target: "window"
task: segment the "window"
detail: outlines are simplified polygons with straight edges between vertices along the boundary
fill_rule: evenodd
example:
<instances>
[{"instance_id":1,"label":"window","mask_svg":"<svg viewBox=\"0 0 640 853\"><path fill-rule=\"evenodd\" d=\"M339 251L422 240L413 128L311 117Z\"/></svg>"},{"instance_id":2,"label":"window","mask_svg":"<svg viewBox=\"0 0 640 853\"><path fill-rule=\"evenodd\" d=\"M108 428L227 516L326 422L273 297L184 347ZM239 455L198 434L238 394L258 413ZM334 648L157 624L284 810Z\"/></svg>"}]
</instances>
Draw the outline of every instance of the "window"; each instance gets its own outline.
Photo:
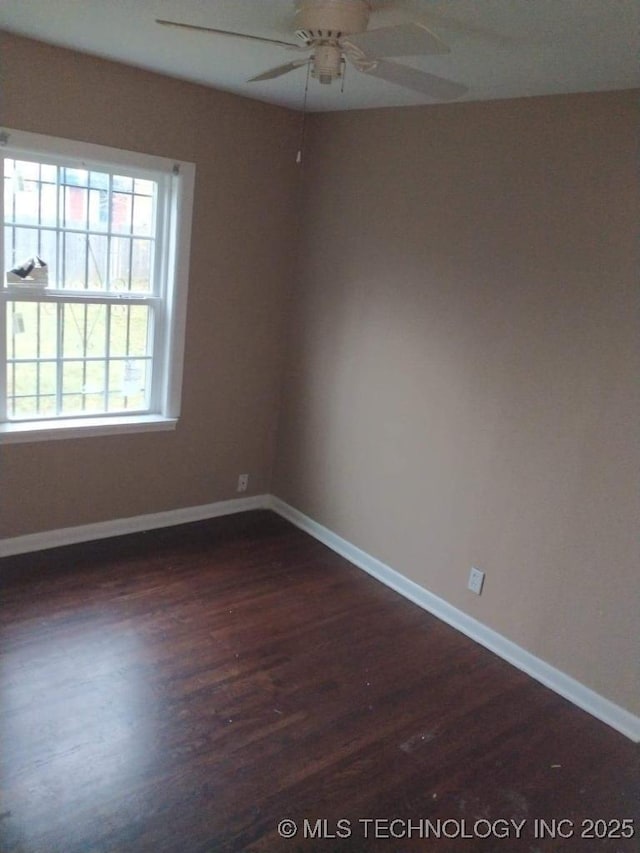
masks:
<instances>
[{"instance_id":1,"label":"window","mask_svg":"<svg viewBox=\"0 0 640 853\"><path fill-rule=\"evenodd\" d=\"M0 290L0 441L24 441L119 431L174 428L179 416L192 198L195 169L192 164L16 131L0 134L4 270Z\"/></svg>"}]
</instances>

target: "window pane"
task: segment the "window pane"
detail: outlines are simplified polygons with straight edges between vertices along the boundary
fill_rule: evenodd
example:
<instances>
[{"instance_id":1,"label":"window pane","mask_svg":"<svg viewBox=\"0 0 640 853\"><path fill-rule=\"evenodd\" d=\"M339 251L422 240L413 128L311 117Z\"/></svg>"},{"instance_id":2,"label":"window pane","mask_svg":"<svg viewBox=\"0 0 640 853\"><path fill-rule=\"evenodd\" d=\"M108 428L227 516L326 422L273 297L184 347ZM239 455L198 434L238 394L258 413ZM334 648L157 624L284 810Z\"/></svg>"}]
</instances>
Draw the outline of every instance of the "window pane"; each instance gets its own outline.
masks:
<instances>
[{"instance_id":1,"label":"window pane","mask_svg":"<svg viewBox=\"0 0 640 853\"><path fill-rule=\"evenodd\" d=\"M87 287L92 290L104 291L106 289L107 275L108 243L108 238L96 235L88 235L87 239L88 259L88 268Z\"/></svg>"},{"instance_id":2,"label":"window pane","mask_svg":"<svg viewBox=\"0 0 640 853\"><path fill-rule=\"evenodd\" d=\"M106 231L108 228L108 193L107 189L101 190L96 189L89 192L89 226L90 230L99 231Z\"/></svg>"},{"instance_id":3,"label":"window pane","mask_svg":"<svg viewBox=\"0 0 640 853\"><path fill-rule=\"evenodd\" d=\"M63 354L65 358L84 357L101 357L105 355L107 306L99 305L66 304L63 308Z\"/></svg>"},{"instance_id":4,"label":"window pane","mask_svg":"<svg viewBox=\"0 0 640 853\"><path fill-rule=\"evenodd\" d=\"M111 239L110 260L110 290L126 291L130 290L130 266L131 240L128 238L115 237Z\"/></svg>"},{"instance_id":5,"label":"window pane","mask_svg":"<svg viewBox=\"0 0 640 853\"><path fill-rule=\"evenodd\" d=\"M88 198L88 191L83 188L75 186L66 186L64 189L64 227L80 229L86 228L87 222Z\"/></svg>"},{"instance_id":6,"label":"window pane","mask_svg":"<svg viewBox=\"0 0 640 853\"><path fill-rule=\"evenodd\" d=\"M91 171L90 174L90 186L95 188L104 190L108 190L109 184L109 176L107 172L103 172Z\"/></svg>"},{"instance_id":7,"label":"window pane","mask_svg":"<svg viewBox=\"0 0 640 853\"><path fill-rule=\"evenodd\" d=\"M14 180L13 209L9 208L12 212L12 217L13 221L19 224L29 224L34 225L38 224L39 218L39 200L38 185L30 181L20 181L20 191L15 191L16 182Z\"/></svg>"},{"instance_id":8,"label":"window pane","mask_svg":"<svg viewBox=\"0 0 640 853\"><path fill-rule=\"evenodd\" d=\"M153 231L153 200L150 196L136 195L133 197L134 201L133 230L136 235L151 235Z\"/></svg>"},{"instance_id":9,"label":"window pane","mask_svg":"<svg viewBox=\"0 0 640 853\"><path fill-rule=\"evenodd\" d=\"M103 414L107 411L105 408L105 398L103 393L85 393L83 396L83 411L88 413Z\"/></svg>"},{"instance_id":10,"label":"window pane","mask_svg":"<svg viewBox=\"0 0 640 853\"><path fill-rule=\"evenodd\" d=\"M38 414L38 363L34 361L7 364L7 383L9 395L8 406L10 412L17 417L33 417Z\"/></svg>"},{"instance_id":11,"label":"window pane","mask_svg":"<svg viewBox=\"0 0 640 853\"><path fill-rule=\"evenodd\" d=\"M53 184L42 184L41 191L41 223L45 225L56 226L57 222L58 188Z\"/></svg>"},{"instance_id":12,"label":"window pane","mask_svg":"<svg viewBox=\"0 0 640 853\"><path fill-rule=\"evenodd\" d=\"M37 254L47 266L48 270L48 286L52 288L56 287L56 274L58 253L57 250L58 243L57 236L57 231L42 229L39 232L39 241Z\"/></svg>"},{"instance_id":13,"label":"window pane","mask_svg":"<svg viewBox=\"0 0 640 853\"><path fill-rule=\"evenodd\" d=\"M56 183L58 174L58 168L55 166L42 163L40 169L41 180L48 183Z\"/></svg>"},{"instance_id":14,"label":"window pane","mask_svg":"<svg viewBox=\"0 0 640 853\"><path fill-rule=\"evenodd\" d=\"M9 417L13 419L31 419L41 417L50 417L55 416L56 412L55 403L55 396L51 395L40 395L42 396L28 395L30 396L18 397L10 401L9 410Z\"/></svg>"},{"instance_id":15,"label":"window pane","mask_svg":"<svg viewBox=\"0 0 640 853\"><path fill-rule=\"evenodd\" d=\"M132 222L132 196L128 194L113 192L111 206L112 230L117 233L130 233Z\"/></svg>"},{"instance_id":16,"label":"window pane","mask_svg":"<svg viewBox=\"0 0 640 853\"><path fill-rule=\"evenodd\" d=\"M10 225L4 228L4 247L5 251L4 266L6 272L35 256L39 255L48 266L49 284L52 285L55 275L57 256L56 248L57 244L55 231L40 229L15 228Z\"/></svg>"},{"instance_id":17,"label":"window pane","mask_svg":"<svg viewBox=\"0 0 640 853\"><path fill-rule=\"evenodd\" d=\"M8 303L7 318L7 338L8 354L10 358L53 358L56 354L57 310L55 305L45 303L27 302L16 302Z\"/></svg>"},{"instance_id":18,"label":"window pane","mask_svg":"<svg viewBox=\"0 0 640 853\"><path fill-rule=\"evenodd\" d=\"M56 167L6 159L5 163L4 202L5 221L33 225L42 224L55 225L57 220L57 206Z\"/></svg>"},{"instance_id":19,"label":"window pane","mask_svg":"<svg viewBox=\"0 0 640 853\"><path fill-rule=\"evenodd\" d=\"M8 164L13 162L11 161L5 161L4 193L4 211L5 221L13 221L13 195L14 185L13 178L8 174L9 168Z\"/></svg>"},{"instance_id":20,"label":"window pane","mask_svg":"<svg viewBox=\"0 0 640 853\"><path fill-rule=\"evenodd\" d=\"M152 290L151 281L154 244L151 240L135 239L132 242L131 275L131 290L141 292L149 292Z\"/></svg>"},{"instance_id":21,"label":"window pane","mask_svg":"<svg viewBox=\"0 0 640 853\"><path fill-rule=\"evenodd\" d=\"M55 392L56 380L55 365L41 363L33 362L8 365L8 409L10 417L19 418L26 418L49 417L56 414L56 396Z\"/></svg>"},{"instance_id":22,"label":"window pane","mask_svg":"<svg viewBox=\"0 0 640 853\"><path fill-rule=\"evenodd\" d=\"M63 385L62 389L63 399L63 405L65 409L64 396L81 395L81 390L84 383L83 370L83 360L72 361L64 362L62 371L63 377Z\"/></svg>"},{"instance_id":23,"label":"window pane","mask_svg":"<svg viewBox=\"0 0 640 853\"><path fill-rule=\"evenodd\" d=\"M36 305L27 304L20 306L14 303L8 306L6 321L7 353L9 358L20 358L33 357L37 355L37 336L32 333L35 325ZM29 328L31 333L27 334Z\"/></svg>"},{"instance_id":24,"label":"window pane","mask_svg":"<svg viewBox=\"0 0 640 853\"><path fill-rule=\"evenodd\" d=\"M68 233L63 234L64 248L64 264L63 287L67 289L80 290L85 289L86 281L87 247L87 243L86 236L82 234Z\"/></svg>"},{"instance_id":25,"label":"window pane","mask_svg":"<svg viewBox=\"0 0 640 853\"><path fill-rule=\"evenodd\" d=\"M56 364L52 363L40 363L40 393L48 398L54 397L54 410L55 408L55 395L57 383L57 371Z\"/></svg>"},{"instance_id":26,"label":"window pane","mask_svg":"<svg viewBox=\"0 0 640 853\"><path fill-rule=\"evenodd\" d=\"M13 228L10 226L5 226L4 231L4 270L7 271L13 266Z\"/></svg>"},{"instance_id":27,"label":"window pane","mask_svg":"<svg viewBox=\"0 0 640 853\"><path fill-rule=\"evenodd\" d=\"M39 167L38 163L24 160L14 160L14 176L19 182L26 180L37 181L39 177Z\"/></svg>"},{"instance_id":28,"label":"window pane","mask_svg":"<svg viewBox=\"0 0 640 853\"><path fill-rule=\"evenodd\" d=\"M148 355L149 323L149 308L146 306L130 306L129 329L129 344L127 355L144 356Z\"/></svg>"},{"instance_id":29,"label":"window pane","mask_svg":"<svg viewBox=\"0 0 640 853\"><path fill-rule=\"evenodd\" d=\"M139 410L148 407L147 392L150 381L150 361L141 359L123 359L110 362L109 405L109 411Z\"/></svg>"},{"instance_id":30,"label":"window pane","mask_svg":"<svg viewBox=\"0 0 640 853\"><path fill-rule=\"evenodd\" d=\"M78 360L63 363L63 373L62 406L65 414L84 412L104 412L105 370L105 362L90 362Z\"/></svg>"},{"instance_id":31,"label":"window pane","mask_svg":"<svg viewBox=\"0 0 640 853\"><path fill-rule=\"evenodd\" d=\"M153 181L142 179L136 179L134 182L134 190L136 194L143 195L155 195L156 183Z\"/></svg>"},{"instance_id":32,"label":"window pane","mask_svg":"<svg viewBox=\"0 0 640 853\"><path fill-rule=\"evenodd\" d=\"M150 309L146 306L111 306L110 341L110 353L111 357L136 356L146 356L148 352Z\"/></svg>"},{"instance_id":33,"label":"window pane","mask_svg":"<svg viewBox=\"0 0 640 853\"><path fill-rule=\"evenodd\" d=\"M14 227L6 230L9 231L6 247L10 249L6 263L6 269L10 269L37 254L39 249L38 242L38 229Z\"/></svg>"},{"instance_id":34,"label":"window pane","mask_svg":"<svg viewBox=\"0 0 640 853\"><path fill-rule=\"evenodd\" d=\"M26 161L15 160L7 162L5 173L4 200L5 220L23 224L37 225L39 220L39 207L40 203L39 186L39 164Z\"/></svg>"},{"instance_id":35,"label":"window pane","mask_svg":"<svg viewBox=\"0 0 640 853\"><path fill-rule=\"evenodd\" d=\"M113 189L126 192L131 193L133 189L133 179L129 177L118 175L113 175L112 182L113 180Z\"/></svg>"},{"instance_id":36,"label":"window pane","mask_svg":"<svg viewBox=\"0 0 640 853\"><path fill-rule=\"evenodd\" d=\"M10 418L14 415L14 378L15 372L13 363L6 363L6 374L7 400L7 413Z\"/></svg>"},{"instance_id":37,"label":"window pane","mask_svg":"<svg viewBox=\"0 0 640 853\"><path fill-rule=\"evenodd\" d=\"M5 222L13 222L14 212L14 193L15 189L14 170L14 160L5 160L4 177L4 214Z\"/></svg>"},{"instance_id":38,"label":"window pane","mask_svg":"<svg viewBox=\"0 0 640 853\"><path fill-rule=\"evenodd\" d=\"M31 395L35 395L37 391L37 361L30 362L21 362L13 365L13 392L15 396Z\"/></svg>"},{"instance_id":39,"label":"window pane","mask_svg":"<svg viewBox=\"0 0 640 853\"><path fill-rule=\"evenodd\" d=\"M39 313L40 321L40 356L44 358L52 358L56 356L58 348L57 338L58 324L58 306L50 303L40 303L40 309Z\"/></svg>"},{"instance_id":40,"label":"window pane","mask_svg":"<svg viewBox=\"0 0 640 853\"><path fill-rule=\"evenodd\" d=\"M84 401L83 402L84 410L105 412L105 379L106 373L105 366L105 362L88 362L85 367L84 378L84 383L82 389Z\"/></svg>"},{"instance_id":41,"label":"window pane","mask_svg":"<svg viewBox=\"0 0 640 853\"><path fill-rule=\"evenodd\" d=\"M110 306L111 317L110 324L110 356L127 356L127 325L129 321L129 314L131 306Z\"/></svg>"},{"instance_id":42,"label":"window pane","mask_svg":"<svg viewBox=\"0 0 640 853\"><path fill-rule=\"evenodd\" d=\"M88 182L89 174L87 170L67 167L62 170L63 174L63 183L74 186L83 187L88 187Z\"/></svg>"},{"instance_id":43,"label":"window pane","mask_svg":"<svg viewBox=\"0 0 640 853\"><path fill-rule=\"evenodd\" d=\"M61 402L61 414L64 414L65 416L82 413L82 394L63 394Z\"/></svg>"},{"instance_id":44,"label":"window pane","mask_svg":"<svg viewBox=\"0 0 640 853\"><path fill-rule=\"evenodd\" d=\"M57 414L56 407L56 397L52 394L40 395L39 402L38 414L40 417L49 418L53 417Z\"/></svg>"}]
</instances>

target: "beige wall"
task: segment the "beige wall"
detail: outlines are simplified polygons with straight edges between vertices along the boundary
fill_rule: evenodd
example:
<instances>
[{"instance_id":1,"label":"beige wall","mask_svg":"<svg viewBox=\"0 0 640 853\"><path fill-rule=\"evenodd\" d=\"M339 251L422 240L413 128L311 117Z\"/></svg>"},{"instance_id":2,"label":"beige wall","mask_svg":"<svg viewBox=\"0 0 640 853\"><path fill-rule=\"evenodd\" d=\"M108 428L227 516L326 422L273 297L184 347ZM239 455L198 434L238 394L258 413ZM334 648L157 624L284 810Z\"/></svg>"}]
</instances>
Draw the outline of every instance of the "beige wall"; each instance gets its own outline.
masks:
<instances>
[{"instance_id":1,"label":"beige wall","mask_svg":"<svg viewBox=\"0 0 640 853\"><path fill-rule=\"evenodd\" d=\"M637 461L638 406L636 308L638 189L636 171L637 93L617 93L321 115L309 122L304 221L274 487L275 494L402 573L615 702L640 713L639 640L640 636ZM479 599L465 589L471 564L486 570L485 592Z\"/></svg>"},{"instance_id":2,"label":"beige wall","mask_svg":"<svg viewBox=\"0 0 640 853\"><path fill-rule=\"evenodd\" d=\"M295 113L95 58L0 34L2 65L1 123L6 126L194 161L197 168L182 417L176 432L0 446L0 538L234 498L238 473L250 472L250 493L268 492L273 458L285 298L290 279L290 241L295 212L291 203L298 175L295 164L299 119Z\"/></svg>"}]
</instances>

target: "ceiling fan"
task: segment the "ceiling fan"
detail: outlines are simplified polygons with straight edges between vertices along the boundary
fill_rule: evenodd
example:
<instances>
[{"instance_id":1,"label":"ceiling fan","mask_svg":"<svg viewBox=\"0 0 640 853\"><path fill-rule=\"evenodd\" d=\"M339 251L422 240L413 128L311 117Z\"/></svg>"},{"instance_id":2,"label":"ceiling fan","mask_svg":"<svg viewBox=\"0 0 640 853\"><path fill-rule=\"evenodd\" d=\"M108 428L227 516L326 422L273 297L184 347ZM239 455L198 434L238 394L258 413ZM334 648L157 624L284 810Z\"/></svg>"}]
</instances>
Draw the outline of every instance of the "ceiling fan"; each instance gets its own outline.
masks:
<instances>
[{"instance_id":1,"label":"ceiling fan","mask_svg":"<svg viewBox=\"0 0 640 853\"><path fill-rule=\"evenodd\" d=\"M311 54L270 69L252 78L247 82L257 82L276 78L309 64L311 75L322 84L328 85L343 76L347 60L359 72L420 92L438 100L453 100L464 94L468 87L451 80L391 61L387 57L430 55L448 53L450 49L436 35L423 25L416 22L368 30L368 25L373 3L369 0L298 0L294 21L296 42L168 20L156 19L158 24L270 44Z\"/></svg>"}]
</instances>

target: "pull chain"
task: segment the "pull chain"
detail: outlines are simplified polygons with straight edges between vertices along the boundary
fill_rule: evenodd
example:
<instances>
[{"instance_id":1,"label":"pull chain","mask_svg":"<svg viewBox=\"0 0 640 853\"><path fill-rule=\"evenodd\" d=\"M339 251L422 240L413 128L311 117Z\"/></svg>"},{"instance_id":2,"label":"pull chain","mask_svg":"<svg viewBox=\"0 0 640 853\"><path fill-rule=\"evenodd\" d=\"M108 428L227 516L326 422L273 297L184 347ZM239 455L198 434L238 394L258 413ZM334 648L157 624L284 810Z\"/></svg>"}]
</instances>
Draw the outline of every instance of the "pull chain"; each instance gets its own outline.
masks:
<instances>
[{"instance_id":1,"label":"pull chain","mask_svg":"<svg viewBox=\"0 0 640 853\"><path fill-rule=\"evenodd\" d=\"M307 70L303 104L303 112L301 130L299 146L296 157L296 163L301 165L303 158L303 154L305 138L306 122L306 112L307 102L309 83L311 63L311 59L307 65Z\"/></svg>"}]
</instances>

